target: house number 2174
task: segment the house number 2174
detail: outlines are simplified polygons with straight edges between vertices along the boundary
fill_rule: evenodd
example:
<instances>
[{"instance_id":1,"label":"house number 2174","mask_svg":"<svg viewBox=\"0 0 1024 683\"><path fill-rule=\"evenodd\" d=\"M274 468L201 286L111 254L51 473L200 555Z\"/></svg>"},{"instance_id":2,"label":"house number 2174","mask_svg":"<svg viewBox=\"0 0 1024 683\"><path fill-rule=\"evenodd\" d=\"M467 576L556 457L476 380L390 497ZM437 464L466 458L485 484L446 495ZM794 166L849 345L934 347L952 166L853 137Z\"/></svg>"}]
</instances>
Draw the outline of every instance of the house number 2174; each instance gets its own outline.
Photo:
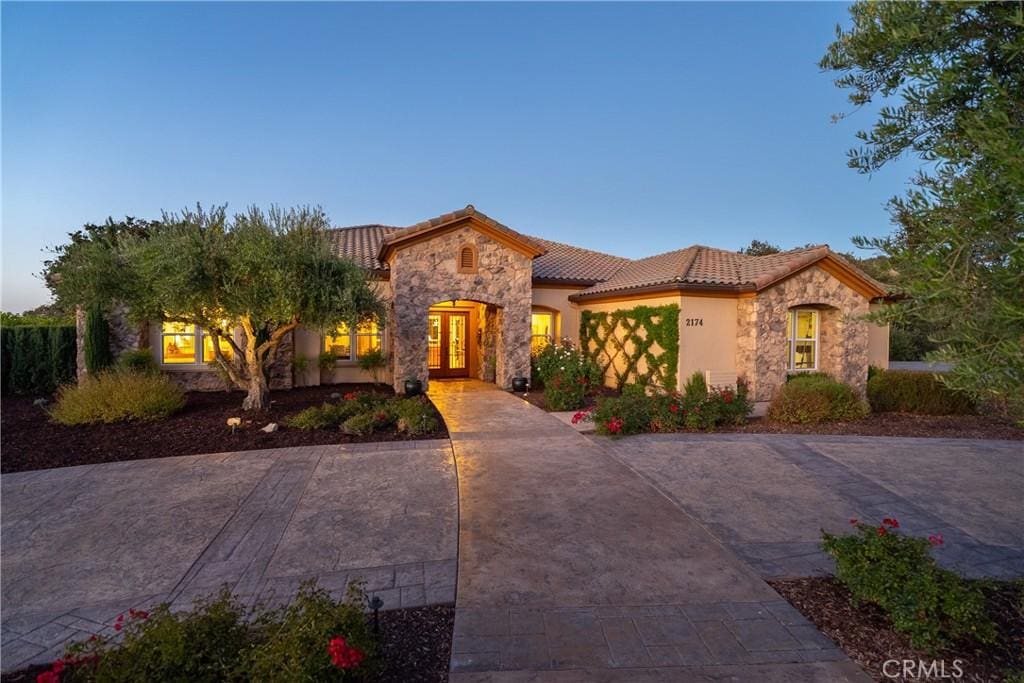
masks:
<instances>
[{"instance_id":1,"label":"house number 2174","mask_svg":"<svg viewBox=\"0 0 1024 683\"><path fill-rule=\"evenodd\" d=\"M685 321L686 326L689 327L703 326L703 318L686 318Z\"/></svg>"}]
</instances>

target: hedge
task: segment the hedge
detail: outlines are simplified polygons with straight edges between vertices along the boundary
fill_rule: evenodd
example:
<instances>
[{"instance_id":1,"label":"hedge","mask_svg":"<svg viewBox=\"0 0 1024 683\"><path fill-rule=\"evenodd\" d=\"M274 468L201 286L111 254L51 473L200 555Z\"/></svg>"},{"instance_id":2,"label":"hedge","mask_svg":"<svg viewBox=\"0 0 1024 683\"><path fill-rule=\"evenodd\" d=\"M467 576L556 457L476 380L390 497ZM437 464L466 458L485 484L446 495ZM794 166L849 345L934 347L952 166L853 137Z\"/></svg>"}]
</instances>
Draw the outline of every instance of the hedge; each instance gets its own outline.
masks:
<instances>
[{"instance_id":1,"label":"hedge","mask_svg":"<svg viewBox=\"0 0 1024 683\"><path fill-rule=\"evenodd\" d=\"M20 326L1 328L0 333L0 347L2 370L2 393L45 395L51 394L58 386L74 381L76 374L76 332L74 326Z\"/></svg>"},{"instance_id":2,"label":"hedge","mask_svg":"<svg viewBox=\"0 0 1024 683\"><path fill-rule=\"evenodd\" d=\"M951 390L934 374L926 372L884 370L873 373L867 384L867 396L873 412L901 412L937 415L969 414L974 412L974 406L970 398L962 393Z\"/></svg>"}]
</instances>

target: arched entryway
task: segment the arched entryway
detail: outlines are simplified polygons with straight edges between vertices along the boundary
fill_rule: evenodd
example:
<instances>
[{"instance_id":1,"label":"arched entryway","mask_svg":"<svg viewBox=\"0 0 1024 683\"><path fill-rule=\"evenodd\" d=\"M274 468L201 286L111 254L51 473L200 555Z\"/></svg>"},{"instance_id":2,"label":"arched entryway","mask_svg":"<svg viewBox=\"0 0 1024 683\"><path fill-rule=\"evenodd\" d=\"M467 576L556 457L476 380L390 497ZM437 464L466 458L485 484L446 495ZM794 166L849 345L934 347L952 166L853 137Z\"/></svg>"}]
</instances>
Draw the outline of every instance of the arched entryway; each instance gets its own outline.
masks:
<instances>
[{"instance_id":1,"label":"arched entryway","mask_svg":"<svg viewBox=\"0 0 1024 683\"><path fill-rule=\"evenodd\" d=\"M436 303L429 308L427 316L427 366L429 379L448 379L473 378L491 382L495 380L496 343L501 331L496 329L499 307L477 301L456 299Z\"/></svg>"}]
</instances>

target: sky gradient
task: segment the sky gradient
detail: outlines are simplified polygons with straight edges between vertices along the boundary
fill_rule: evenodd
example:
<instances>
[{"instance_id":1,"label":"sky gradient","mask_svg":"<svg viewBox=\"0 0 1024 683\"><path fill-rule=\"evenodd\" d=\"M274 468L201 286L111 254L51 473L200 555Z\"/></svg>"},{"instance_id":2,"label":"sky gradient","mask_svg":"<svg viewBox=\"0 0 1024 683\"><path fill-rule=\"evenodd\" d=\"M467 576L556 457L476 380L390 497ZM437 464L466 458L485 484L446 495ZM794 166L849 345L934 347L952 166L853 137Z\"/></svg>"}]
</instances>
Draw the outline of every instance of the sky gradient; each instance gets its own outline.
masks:
<instances>
[{"instance_id":1,"label":"sky gradient","mask_svg":"<svg viewBox=\"0 0 1024 683\"><path fill-rule=\"evenodd\" d=\"M129 215L147 219L200 202L240 209L250 204L320 204L337 226L377 222L404 226L469 204L521 232L631 257L648 255L697 243L735 250L758 238L788 247L813 242L850 250L849 236L890 232L884 201L903 190L914 166L905 161L867 178L845 166L855 131L872 123L871 109L833 125L829 115L851 108L817 64L838 22L847 23L844 4L198 4L2 4L2 308L20 312L50 299L38 276L45 251L84 223Z\"/></svg>"}]
</instances>

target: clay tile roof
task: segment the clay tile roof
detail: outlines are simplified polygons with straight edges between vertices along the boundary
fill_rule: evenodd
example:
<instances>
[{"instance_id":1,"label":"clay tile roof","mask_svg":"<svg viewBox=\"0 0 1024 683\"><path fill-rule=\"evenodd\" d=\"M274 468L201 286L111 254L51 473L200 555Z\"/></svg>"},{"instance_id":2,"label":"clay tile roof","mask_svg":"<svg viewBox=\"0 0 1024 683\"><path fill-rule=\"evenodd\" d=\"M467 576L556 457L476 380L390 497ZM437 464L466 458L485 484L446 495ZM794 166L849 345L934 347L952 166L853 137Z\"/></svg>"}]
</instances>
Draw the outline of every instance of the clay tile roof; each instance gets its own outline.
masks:
<instances>
[{"instance_id":1,"label":"clay tile roof","mask_svg":"<svg viewBox=\"0 0 1024 683\"><path fill-rule=\"evenodd\" d=\"M530 238L545 248L546 252L533 260L533 277L542 280L558 280L575 283L592 284L608 279L631 261L626 258L612 255L535 237Z\"/></svg>"},{"instance_id":2,"label":"clay tile roof","mask_svg":"<svg viewBox=\"0 0 1024 683\"><path fill-rule=\"evenodd\" d=\"M700 247L691 246L687 248L631 261L625 264L610 278L587 289L582 293L586 295L656 286L683 282L683 277L696 257Z\"/></svg>"},{"instance_id":3,"label":"clay tile roof","mask_svg":"<svg viewBox=\"0 0 1024 683\"><path fill-rule=\"evenodd\" d=\"M381 245L382 249L387 246L407 239L419 234L447 224L457 220L471 216L512 239L534 249L538 255L544 252L543 247L531 238L508 227L478 211L471 203L464 208L427 220L386 236Z\"/></svg>"},{"instance_id":4,"label":"clay tile roof","mask_svg":"<svg viewBox=\"0 0 1024 683\"><path fill-rule=\"evenodd\" d=\"M334 243L336 254L341 257L352 259L365 268L372 270L382 270L382 266L377 259L377 255L380 245L388 235L403 230L403 228L376 224L371 224L331 229L330 234Z\"/></svg>"}]
</instances>

